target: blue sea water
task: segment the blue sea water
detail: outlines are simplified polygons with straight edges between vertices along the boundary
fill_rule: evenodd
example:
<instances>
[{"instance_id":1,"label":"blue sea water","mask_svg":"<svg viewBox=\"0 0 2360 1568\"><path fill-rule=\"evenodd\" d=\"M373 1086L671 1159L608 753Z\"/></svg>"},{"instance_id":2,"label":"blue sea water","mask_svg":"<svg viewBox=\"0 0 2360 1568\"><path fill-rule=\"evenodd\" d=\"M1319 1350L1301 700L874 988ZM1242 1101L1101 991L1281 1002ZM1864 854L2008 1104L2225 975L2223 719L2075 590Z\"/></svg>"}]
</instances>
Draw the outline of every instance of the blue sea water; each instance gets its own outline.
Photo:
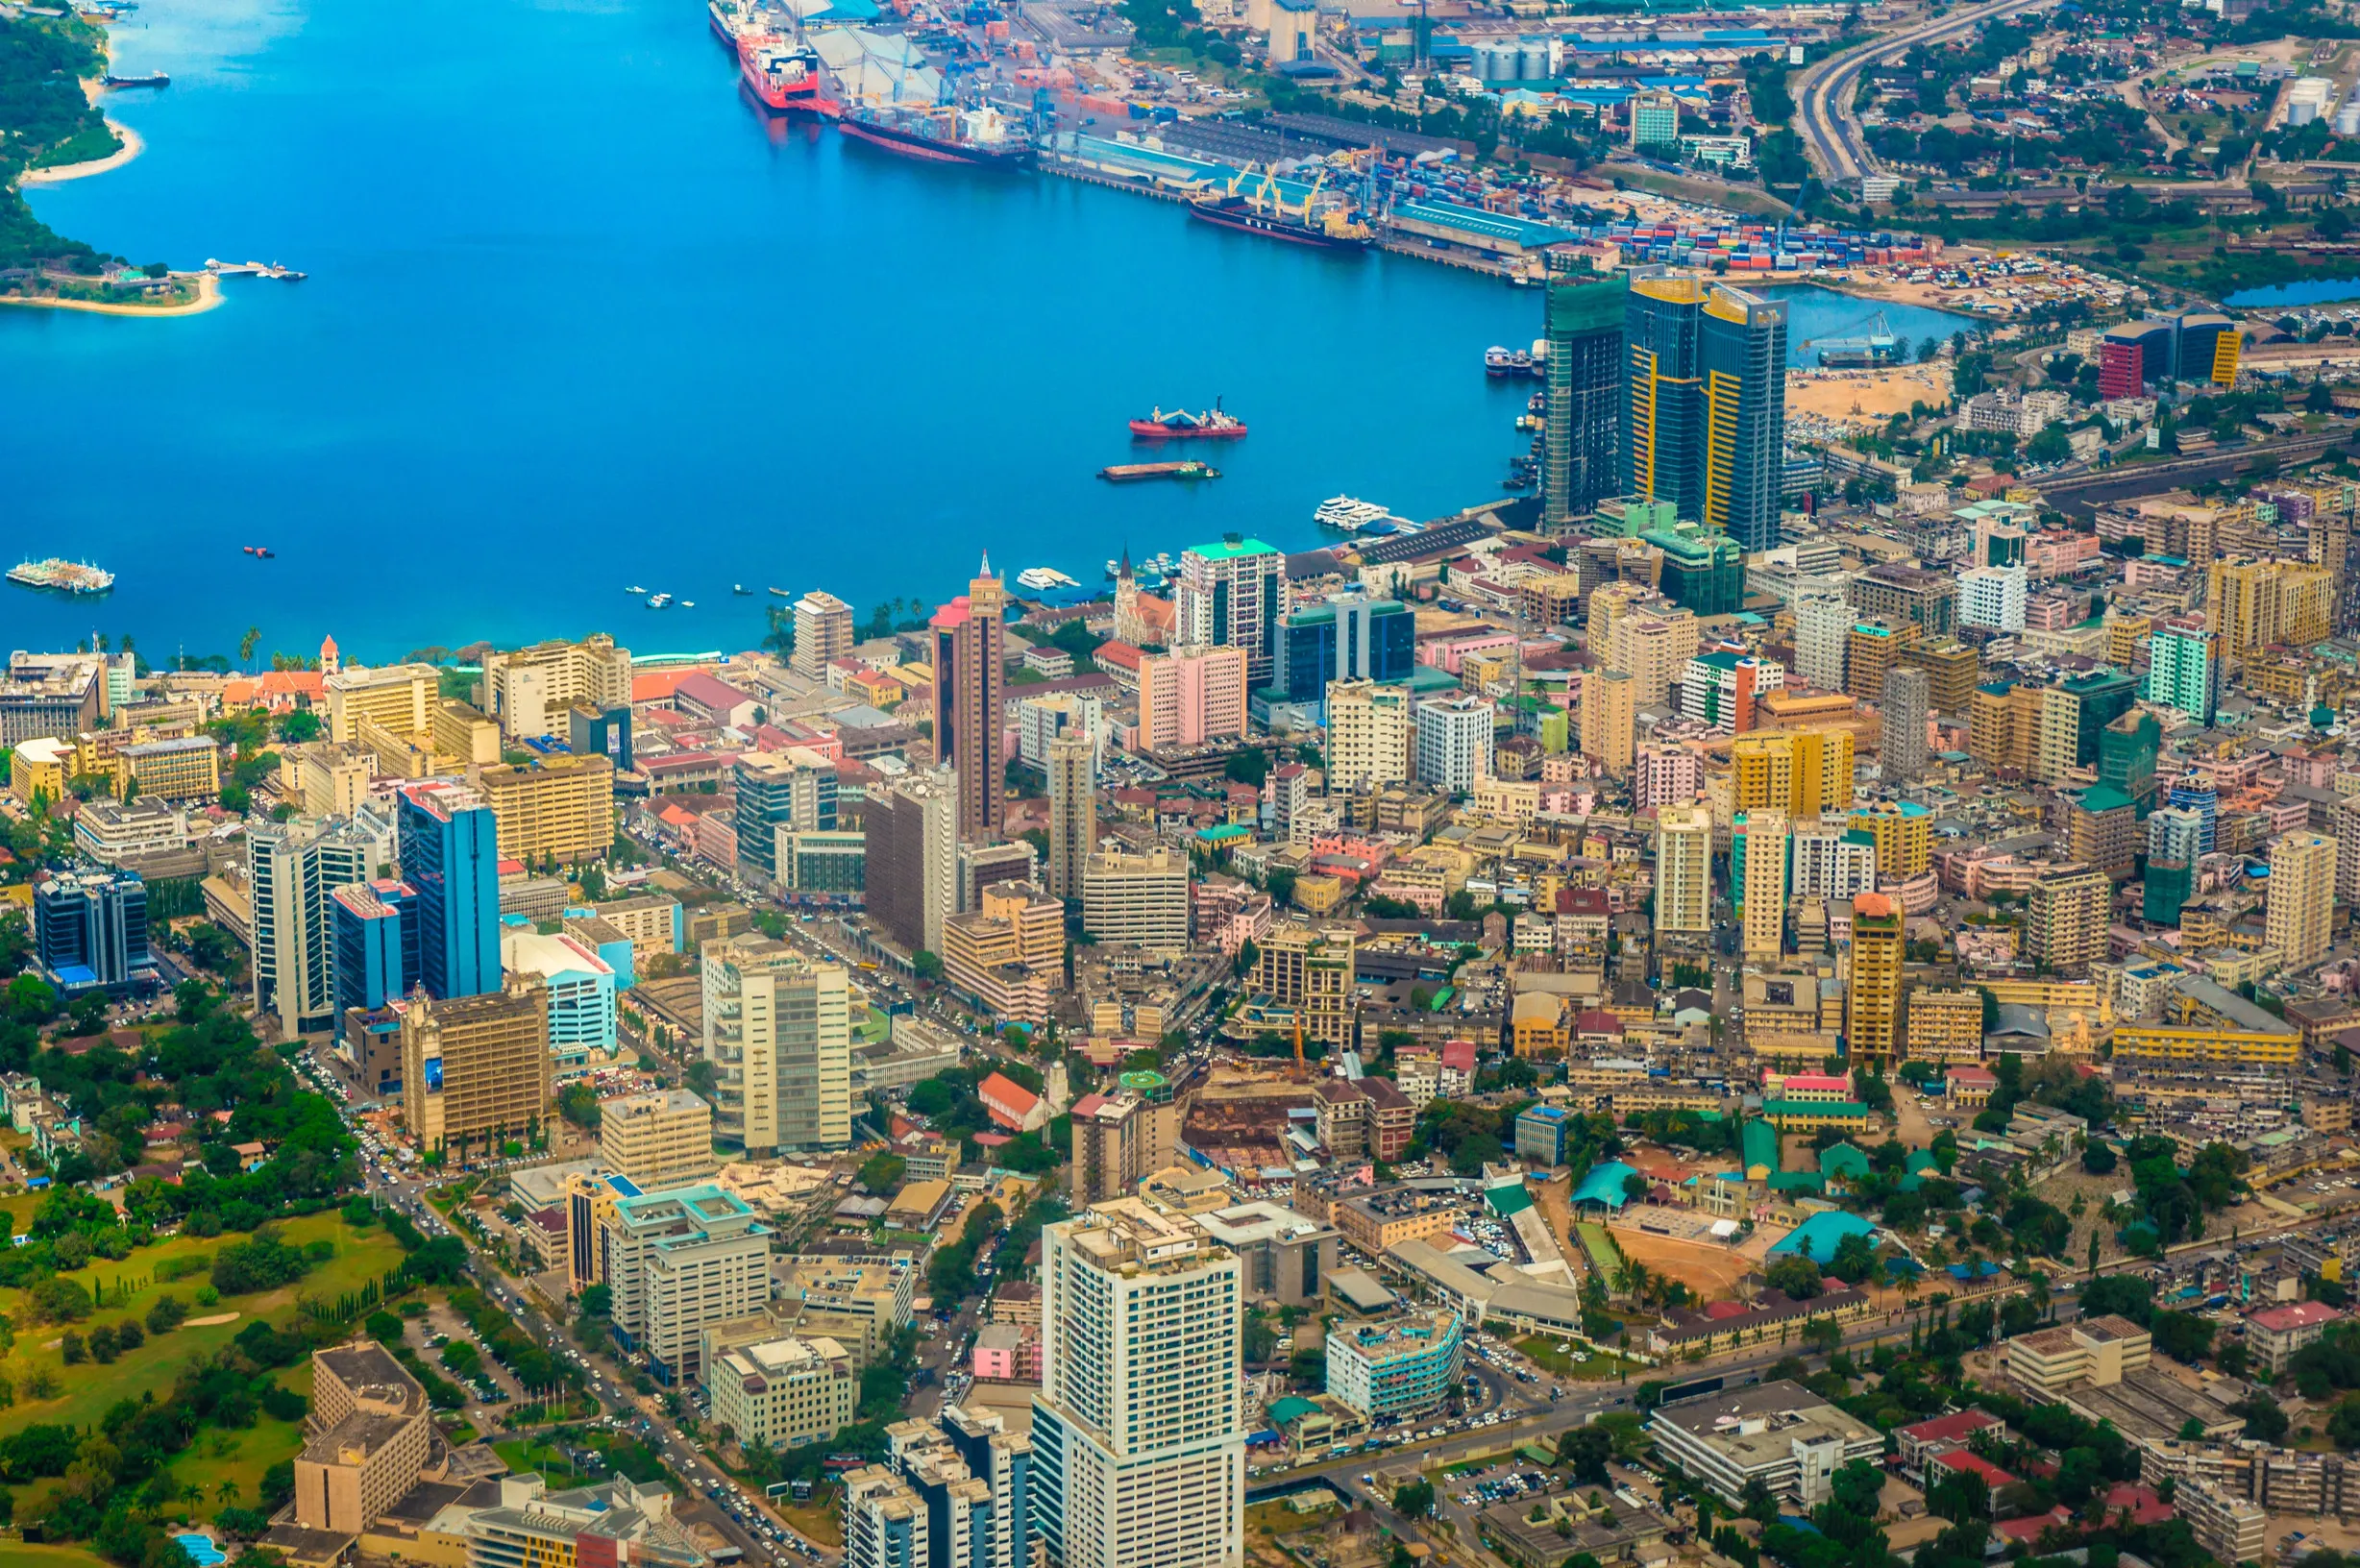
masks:
<instances>
[{"instance_id":1,"label":"blue sea water","mask_svg":"<svg viewBox=\"0 0 2360 1568\"><path fill-rule=\"evenodd\" d=\"M1316 543L1311 509L1340 491L1426 517L1497 496L1530 382L1487 382L1480 353L1537 335L1539 295L1412 258L1317 257L1190 224L1175 207L1045 177L997 182L907 162L752 110L697 0L150 0L115 32L118 70L168 69L169 89L115 94L111 110L147 143L124 169L31 194L52 227L139 261L279 260L310 273L301 284L232 280L222 309L170 322L0 308L0 382L12 390L0 433L0 554L86 556L119 575L103 600L0 594L0 643L31 648L130 632L150 658L232 651L251 625L263 650L307 651L332 633L350 658L387 659L419 646L610 631L641 652L746 647L761 635L765 587L828 588L859 605L955 593L986 550L999 570L1049 564L1092 584L1121 547L1147 554L1240 528L1293 550ZM1217 484L1107 486L1097 469L1140 457L1122 425L1151 404L1207 406L1217 396L1253 426L1246 441L1204 451L1226 474ZM1795 342L1862 317L1861 301L1793 289ZM632 583L697 600L696 610L651 611L622 594ZM1953 318L1893 313L1900 331L1949 331Z\"/></svg>"},{"instance_id":2,"label":"blue sea water","mask_svg":"<svg viewBox=\"0 0 2360 1568\"><path fill-rule=\"evenodd\" d=\"M2252 309L2282 306L2304 306L2360 300L2360 279L2309 279L2283 284L2247 289L2225 297L2224 304L2231 307Z\"/></svg>"}]
</instances>

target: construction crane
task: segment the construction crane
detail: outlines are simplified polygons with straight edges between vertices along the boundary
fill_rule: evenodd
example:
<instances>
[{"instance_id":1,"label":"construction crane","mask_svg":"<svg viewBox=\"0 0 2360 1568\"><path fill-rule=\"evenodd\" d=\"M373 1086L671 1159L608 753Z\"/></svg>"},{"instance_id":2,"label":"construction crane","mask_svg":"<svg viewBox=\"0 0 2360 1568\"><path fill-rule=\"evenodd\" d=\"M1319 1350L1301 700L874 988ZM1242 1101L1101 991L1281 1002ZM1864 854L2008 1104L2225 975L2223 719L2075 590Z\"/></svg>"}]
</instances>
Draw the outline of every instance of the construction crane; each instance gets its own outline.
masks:
<instances>
[{"instance_id":1,"label":"construction crane","mask_svg":"<svg viewBox=\"0 0 2360 1568\"><path fill-rule=\"evenodd\" d=\"M1290 1073L1291 1081L1303 1083L1308 1077L1308 1069L1303 1047L1302 1017L1304 1003L1297 1004L1293 1016L1293 1059Z\"/></svg>"}]
</instances>

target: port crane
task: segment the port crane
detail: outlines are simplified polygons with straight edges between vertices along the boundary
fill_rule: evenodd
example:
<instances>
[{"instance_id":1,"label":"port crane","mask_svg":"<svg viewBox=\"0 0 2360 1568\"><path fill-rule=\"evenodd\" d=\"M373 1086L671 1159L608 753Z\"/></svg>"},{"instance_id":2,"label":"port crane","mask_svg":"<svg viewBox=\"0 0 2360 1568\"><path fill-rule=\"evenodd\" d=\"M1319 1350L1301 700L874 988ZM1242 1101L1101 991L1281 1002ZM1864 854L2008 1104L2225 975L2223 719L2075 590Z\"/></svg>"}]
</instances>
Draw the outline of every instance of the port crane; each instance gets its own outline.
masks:
<instances>
[{"instance_id":1,"label":"port crane","mask_svg":"<svg viewBox=\"0 0 2360 1568\"><path fill-rule=\"evenodd\" d=\"M1885 312L1878 309L1821 337L1803 340L1800 346L1807 349L1833 344L1843 344L1873 338L1892 339L1893 335Z\"/></svg>"}]
</instances>

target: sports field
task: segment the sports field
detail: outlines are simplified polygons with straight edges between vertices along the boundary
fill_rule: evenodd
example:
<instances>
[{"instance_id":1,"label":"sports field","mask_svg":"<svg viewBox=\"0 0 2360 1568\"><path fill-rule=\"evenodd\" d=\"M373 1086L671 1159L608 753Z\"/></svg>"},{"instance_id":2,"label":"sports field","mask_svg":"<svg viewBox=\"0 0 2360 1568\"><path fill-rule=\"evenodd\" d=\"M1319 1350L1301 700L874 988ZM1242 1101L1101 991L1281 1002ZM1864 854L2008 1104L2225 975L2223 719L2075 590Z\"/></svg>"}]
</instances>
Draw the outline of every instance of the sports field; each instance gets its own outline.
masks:
<instances>
[{"instance_id":1,"label":"sports field","mask_svg":"<svg viewBox=\"0 0 2360 1568\"><path fill-rule=\"evenodd\" d=\"M1575 1227L1576 1234L1590 1265L1606 1284L1610 1291L1619 1290L1622 1277L1622 1260L1604 1227L1592 1222L1578 1222Z\"/></svg>"},{"instance_id":2,"label":"sports field","mask_svg":"<svg viewBox=\"0 0 2360 1568\"><path fill-rule=\"evenodd\" d=\"M1733 1299L1737 1295L1736 1285L1741 1278L1760 1265L1756 1261L1720 1243L1682 1240L1617 1225L1612 1232L1612 1239L1632 1262L1641 1264L1656 1277L1683 1282L1703 1301Z\"/></svg>"}]
</instances>

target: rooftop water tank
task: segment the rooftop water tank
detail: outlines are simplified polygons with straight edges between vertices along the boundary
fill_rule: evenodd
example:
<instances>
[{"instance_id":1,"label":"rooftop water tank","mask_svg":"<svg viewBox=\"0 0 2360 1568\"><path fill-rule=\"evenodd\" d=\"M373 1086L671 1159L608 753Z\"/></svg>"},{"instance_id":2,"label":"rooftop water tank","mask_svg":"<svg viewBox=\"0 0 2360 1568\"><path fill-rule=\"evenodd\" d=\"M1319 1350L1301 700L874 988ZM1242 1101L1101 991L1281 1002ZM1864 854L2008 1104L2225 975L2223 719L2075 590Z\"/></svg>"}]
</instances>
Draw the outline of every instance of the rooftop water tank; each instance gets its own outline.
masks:
<instances>
[{"instance_id":1,"label":"rooftop water tank","mask_svg":"<svg viewBox=\"0 0 2360 1568\"><path fill-rule=\"evenodd\" d=\"M2334 131L2339 135L2360 135L2360 102L2346 103L2338 111L2334 123Z\"/></svg>"}]
</instances>

